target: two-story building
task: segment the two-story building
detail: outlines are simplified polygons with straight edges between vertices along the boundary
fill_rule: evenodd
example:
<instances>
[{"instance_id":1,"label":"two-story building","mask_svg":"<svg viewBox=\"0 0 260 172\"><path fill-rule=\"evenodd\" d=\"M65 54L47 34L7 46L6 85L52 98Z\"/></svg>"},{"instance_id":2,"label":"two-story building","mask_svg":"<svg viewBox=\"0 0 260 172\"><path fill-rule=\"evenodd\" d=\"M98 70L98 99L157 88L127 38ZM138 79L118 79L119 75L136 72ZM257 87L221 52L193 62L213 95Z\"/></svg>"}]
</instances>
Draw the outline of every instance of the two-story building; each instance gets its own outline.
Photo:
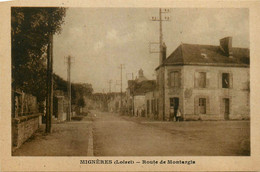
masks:
<instances>
[{"instance_id":1,"label":"two-story building","mask_svg":"<svg viewBox=\"0 0 260 172\"><path fill-rule=\"evenodd\" d=\"M163 50L159 65L156 69L157 77L157 92L158 96L155 99L159 116L158 115L159 120L169 120L170 116L170 109L180 109L180 110L185 120L192 119L248 119L250 111L250 84L249 72L250 62L249 49L245 48L236 48L232 47L232 37L227 37L220 40L220 46L208 45L187 44L181 43L173 53L166 58L166 46L163 46Z\"/></svg>"},{"instance_id":2,"label":"two-story building","mask_svg":"<svg viewBox=\"0 0 260 172\"><path fill-rule=\"evenodd\" d=\"M134 80L129 80L128 83L128 87L126 93L127 97L128 107L130 113L128 114L131 114L135 116L140 116L144 117L146 113L146 105L145 96L146 92L149 92L155 89L155 80L149 80L144 76L143 71L141 68L138 72L138 77Z\"/></svg>"}]
</instances>

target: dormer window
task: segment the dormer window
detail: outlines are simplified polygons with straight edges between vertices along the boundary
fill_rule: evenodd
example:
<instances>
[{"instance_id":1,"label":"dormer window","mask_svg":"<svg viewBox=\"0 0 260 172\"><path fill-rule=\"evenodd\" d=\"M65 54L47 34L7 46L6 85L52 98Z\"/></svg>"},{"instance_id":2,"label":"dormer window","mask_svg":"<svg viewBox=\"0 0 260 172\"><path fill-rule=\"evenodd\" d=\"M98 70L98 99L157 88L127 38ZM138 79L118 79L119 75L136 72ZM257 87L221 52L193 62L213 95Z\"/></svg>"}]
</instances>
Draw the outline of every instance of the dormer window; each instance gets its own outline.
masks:
<instances>
[{"instance_id":1,"label":"dormer window","mask_svg":"<svg viewBox=\"0 0 260 172\"><path fill-rule=\"evenodd\" d=\"M207 54L205 53L201 53L201 56L206 59L208 58Z\"/></svg>"}]
</instances>

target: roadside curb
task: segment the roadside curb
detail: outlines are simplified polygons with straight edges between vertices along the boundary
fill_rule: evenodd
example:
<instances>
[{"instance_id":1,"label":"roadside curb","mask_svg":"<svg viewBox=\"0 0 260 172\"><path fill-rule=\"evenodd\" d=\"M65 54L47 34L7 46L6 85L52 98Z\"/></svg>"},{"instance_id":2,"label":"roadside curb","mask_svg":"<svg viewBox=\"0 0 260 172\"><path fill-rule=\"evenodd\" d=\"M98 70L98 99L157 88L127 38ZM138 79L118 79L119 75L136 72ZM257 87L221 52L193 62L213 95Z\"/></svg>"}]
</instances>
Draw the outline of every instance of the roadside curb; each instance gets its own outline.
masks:
<instances>
[{"instance_id":1,"label":"roadside curb","mask_svg":"<svg viewBox=\"0 0 260 172\"><path fill-rule=\"evenodd\" d=\"M94 156L93 149L93 128L91 123L89 131L88 147L87 152L87 156Z\"/></svg>"}]
</instances>

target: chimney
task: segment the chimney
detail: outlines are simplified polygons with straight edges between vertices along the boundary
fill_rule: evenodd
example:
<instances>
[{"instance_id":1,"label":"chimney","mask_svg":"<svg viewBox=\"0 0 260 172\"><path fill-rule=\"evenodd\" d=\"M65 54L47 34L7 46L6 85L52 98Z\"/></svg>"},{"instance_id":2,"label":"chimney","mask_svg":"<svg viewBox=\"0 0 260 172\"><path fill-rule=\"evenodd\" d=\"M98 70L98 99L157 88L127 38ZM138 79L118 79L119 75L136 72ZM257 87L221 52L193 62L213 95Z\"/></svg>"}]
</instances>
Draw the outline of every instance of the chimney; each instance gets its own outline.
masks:
<instances>
[{"instance_id":1,"label":"chimney","mask_svg":"<svg viewBox=\"0 0 260 172\"><path fill-rule=\"evenodd\" d=\"M162 52L160 53L162 53L160 61L160 65L161 64L166 60L166 54L167 48L164 42L163 41L162 48Z\"/></svg>"},{"instance_id":2,"label":"chimney","mask_svg":"<svg viewBox=\"0 0 260 172\"><path fill-rule=\"evenodd\" d=\"M220 47L223 52L229 57L232 57L233 56L232 47L232 37L226 37L221 39L220 40Z\"/></svg>"},{"instance_id":3,"label":"chimney","mask_svg":"<svg viewBox=\"0 0 260 172\"><path fill-rule=\"evenodd\" d=\"M141 68L138 73L139 74L139 78L143 77L144 76L143 71Z\"/></svg>"}]
</instances>

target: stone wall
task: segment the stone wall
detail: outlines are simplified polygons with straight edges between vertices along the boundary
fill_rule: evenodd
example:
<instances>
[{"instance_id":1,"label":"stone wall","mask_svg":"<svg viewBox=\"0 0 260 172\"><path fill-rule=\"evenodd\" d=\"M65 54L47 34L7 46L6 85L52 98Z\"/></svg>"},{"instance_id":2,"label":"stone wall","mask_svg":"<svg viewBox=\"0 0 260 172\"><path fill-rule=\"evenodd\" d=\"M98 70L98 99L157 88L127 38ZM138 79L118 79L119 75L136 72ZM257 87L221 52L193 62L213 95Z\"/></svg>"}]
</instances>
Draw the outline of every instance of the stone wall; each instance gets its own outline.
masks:
<instances>
[{"instance_id":1,"label":"stone wall","mask_svg":"<svg viewBox=\"0 0 260 172\"><path fill-rule=\"evenodd\" d=\"M12 120L12 144L14 149L20 147L26 140L32 136L35 131L39 128L41 116L43 114L34 114L32 115L25 116L14 118Z\"/></svg>"}]
</instances>

